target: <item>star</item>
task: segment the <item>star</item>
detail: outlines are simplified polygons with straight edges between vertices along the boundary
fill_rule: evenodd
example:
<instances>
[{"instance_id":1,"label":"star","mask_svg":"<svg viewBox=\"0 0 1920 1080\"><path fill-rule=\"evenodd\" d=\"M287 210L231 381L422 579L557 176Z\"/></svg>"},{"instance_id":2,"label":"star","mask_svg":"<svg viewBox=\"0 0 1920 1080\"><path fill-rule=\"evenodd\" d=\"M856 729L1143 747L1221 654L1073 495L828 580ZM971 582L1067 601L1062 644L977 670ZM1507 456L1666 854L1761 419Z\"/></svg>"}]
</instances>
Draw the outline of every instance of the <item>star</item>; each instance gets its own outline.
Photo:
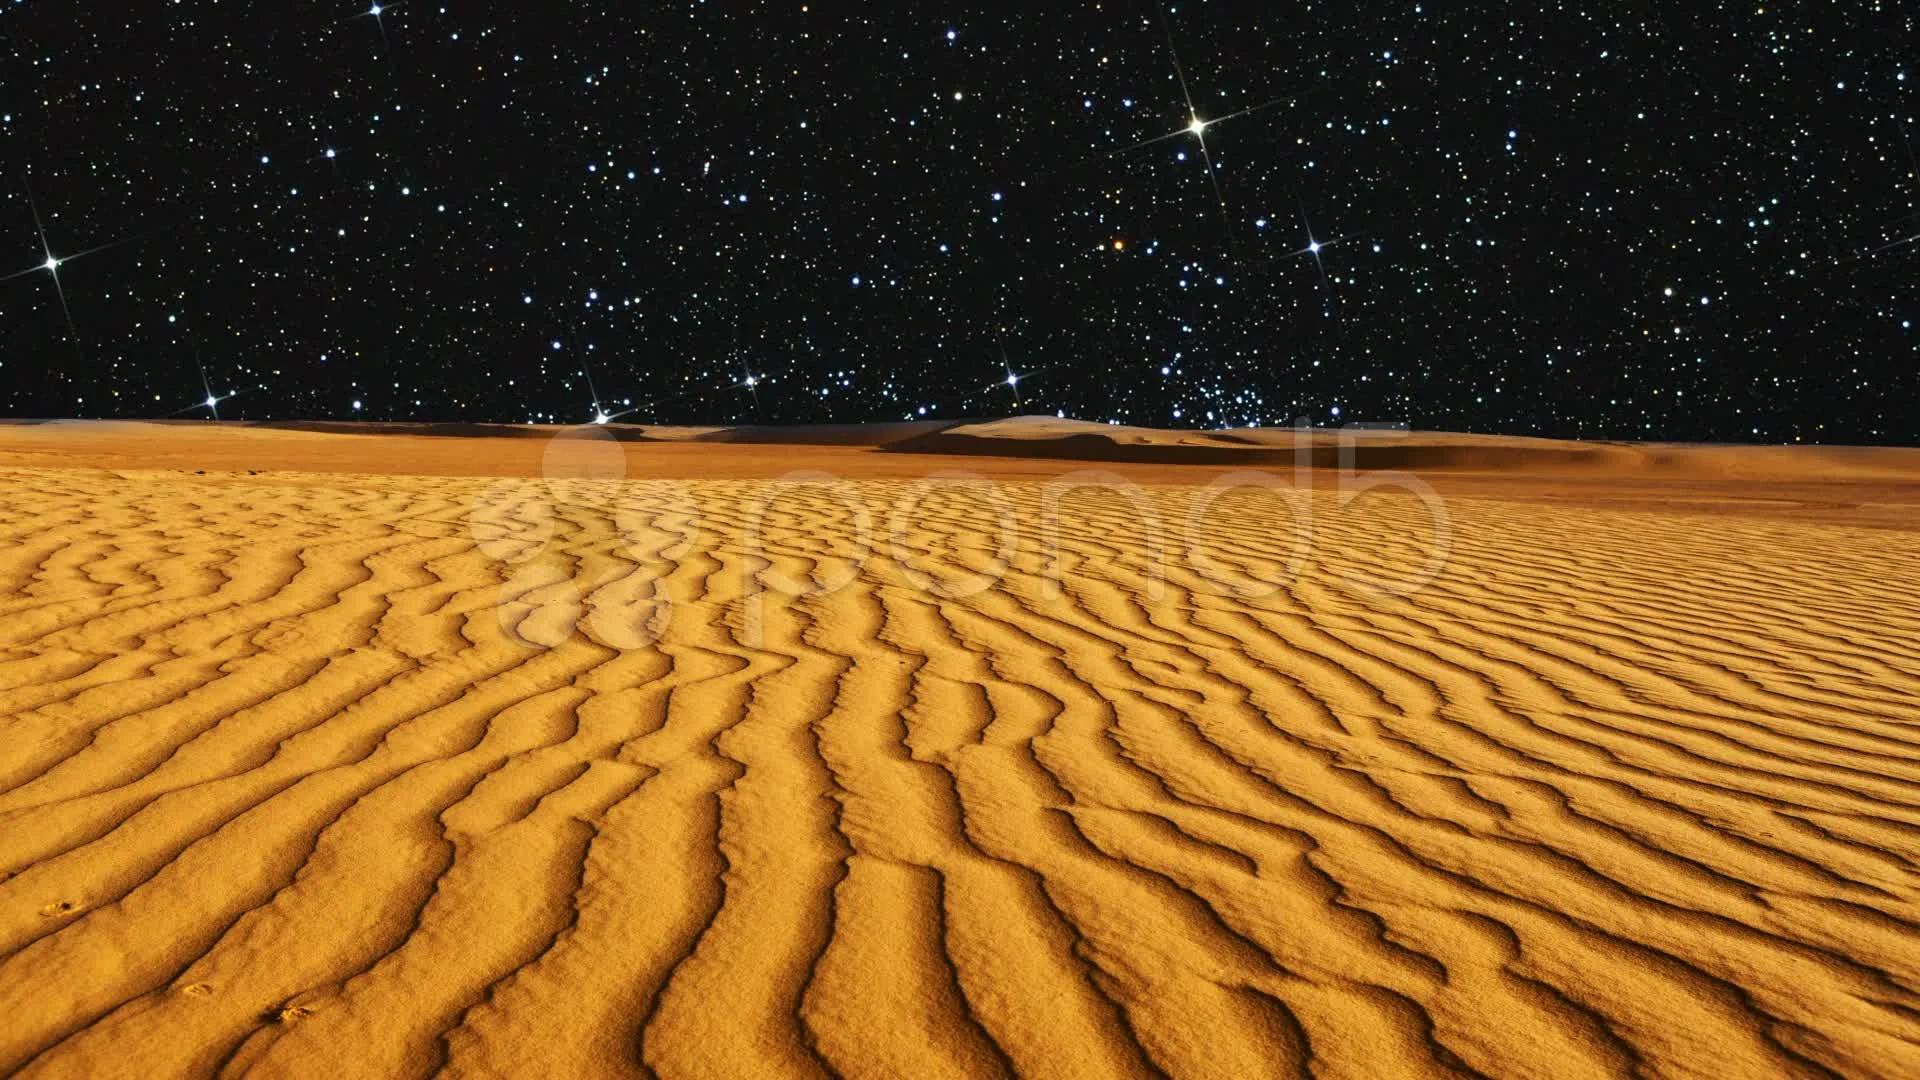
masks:
<instances>
[{"instance_id":1,"label":"star","mask_svg":"<svg viewBox=\"0 0 1920 1080\"><path fill-rule=\"evenodd\" d=\"M42 251L43 261L37 265L0 279L7 280L43 270L50 275L57 295L70 338L74 345L76 357L80 357L80 340L58 270L65 260L55 256L51 250L43 220L40 215L27 177L23 173L22 182ZM94 248L71 257L76 258L104 248Z\"/></svg>"},{"instance_id":2,"label":"star","mask_svg":"<svg viewBox=\"0 0 1920 1080\"><path fill-rule=\"evenodd\" d=\"M1019 391L1019 386L1022 381L1037 372L1017 373L1012 367L1010 358L1002 338L997 342L1004 372L1004 378L1001 384L1007 388L1016 410L1023 408L1023 403ZM998 331L995 338L999 338Z\"/></svg>"},{"instance_id":3,"label":"star","mask_svg":"<svg viewBox=\"0 0 1920 1080\"><path fill-rule=\"evenodd\" d=\"M212 390L206 367L198 346L197 336L193 333L190 316L187 337L205 398L175 411L168 416L174 416L204 408L208 410L212 420L219 420L218 407L219 403L237 396L241 392L236 390L224 395L217 394Z\"/></svg>"},{"instance_id":4,"label":"star","mask_svg":"<svg viewBox=\"0 0 1920 1080\"><path fill-rule=\"evenodd\" d=\"M743 358L740 362L741 378L734 382L733 386L747 390L756 414L760 411L761 405L757 388L763 380L749 369Z\"/></svg>"},{"instance_id":5,"label":"star","mask_svg":"<svg viewBox=\"0 0 1920 1080\"><path fill-rule=\"evenodd\" d=\"M1233 244L1233 220L1206 136L1209 129L1223 122L1294 101L1300 94L1279 98L1243 109L1212 120L1205 119L1200 116L1191 91L1191 86L1178 53L1170 22L1165 10L1156 4L1156 10L1165 38L1168 51L1190 119L1188 124L1178 130L1146 139L1103 155L1112 157L1178 137L1191 136L1197 141L1206 172L1227 231L1229 246Z\"/></svg>"},{"instance_id":6,"label":"star","mask_svg":"<svg viewBox=\"0 0 1920 1080\"><path fill-rule=\"evenodd\" d=\"M634 411L630 408L626 413L608 414L598 393L586 355L594 347L590 344L579 350L581 357L580 371L588 385L591 401L592 424L604 424ZM549 342L554 351L561 350L563 343L557 339Z\"/></svg>"},{"instance_id":7,"label":"star","mask_svg":"<svg viewBox=\"0 0 1920 1080\"><path fill-rule=\"evenodd\" d=\"M1305 207L1304 200L1300 200L1300 214L1308 239L1307 247L1297 254L1307 254L1312 256L1316 264L1322 282L1326 282L1326 274L1324 264L1321 258L1321 253L1324 246L1314 235Z\"/></svg>"},{"instance_id":8,"label":"star","mask_svg":"<svg viewBox=\"0 0 1920 1080\"><path fill-rule=\"evenodd\" d=\"M403 5L397 4L383 4L375 2L371 4L364 12L349 18L371 18L376 24L382 44L382 56L390 59L391 45L384 24L384 15L393 11ZM328 157L333 156L330 151Z\"/></svg>"},{"instance_id":9,"label":"star","mask_svg":"<svg viewBox=\"0 0 1920 1080\"><path fill-rule=\"evenodd\" d=\"M1323 283L1327 280L1327 276L1322 255L1326 248L1359 238L1373 232L1371 228L1321 241L1314 233L1306 209L1304 198L1299 203L1301 221L1307 236L1308 242L1305 247L1292 253L1293 257L1304 255L1313 257ZM1376 252L1379 245L1375 245ZM1670 288L1667 295L1671 295Z\"/></svg>"},{"instance_id":10,"label":"star","mask_svg":"<svg viewBox=\"0 0 1920 1080\"><path fill-rule=\"evenodd\" d=\"M184 407L168 415L177 417L183 413L193 412L203 408L209 411L211 420L219 421L218 407L220 403L238 396L242 392L237 390L223 395L216 395L210 392L205 399Z\"/></svg>"},{"instance_id":11,"label":"star","mask_svg":"<svg viewBox=\"0 0 1920 1080\"><path fill-rule=\"evenodd\" d=\"M1156 8L1164 34L1170 58L1181 87L1182 94L1190 119L1188 124L1176 130L1148 138L1106 153L1101 157L1112 157L1172 139L1190 135L1197 139L1218 199L1224 213L1226 204L1205 139L1206 131L1224 122L1295 101L1302 95L1297 94L1266 101L1208 121L1199 115L1184 68L1177 52L1170 22L1164 10ZM1129 98L1123 102L1130 109L1133 104L1133 99Z\"/></svg>"}]
</instances>

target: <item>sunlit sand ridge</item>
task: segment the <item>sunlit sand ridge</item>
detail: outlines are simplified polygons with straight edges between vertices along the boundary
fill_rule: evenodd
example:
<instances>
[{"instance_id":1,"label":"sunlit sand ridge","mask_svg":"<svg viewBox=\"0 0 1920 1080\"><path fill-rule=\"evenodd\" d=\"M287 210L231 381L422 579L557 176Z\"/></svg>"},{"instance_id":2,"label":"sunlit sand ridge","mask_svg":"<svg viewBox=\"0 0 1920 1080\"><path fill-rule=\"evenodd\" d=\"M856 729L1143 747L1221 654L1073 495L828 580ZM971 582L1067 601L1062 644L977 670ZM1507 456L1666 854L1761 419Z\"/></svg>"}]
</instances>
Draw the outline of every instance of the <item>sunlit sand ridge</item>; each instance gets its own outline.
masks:
<instances>
[{"instance_id":1,"label":"sunlit sand ridge","mask_svg":"<svg viewBox=\"0 0 1920 1080\"><path fill-rule=\"evenodd\" d=\"M979 1076L1920 1076L1920 533L1763 515L1719 516L1451 496L1438 530L1431 505L1399 494L1312 494L1310 532L1266 489L921 486L902 478L770 488L767 482L13 470L0 478L0 1070L30 1076L342 1075Z\"/></svg>"}]
</instances>

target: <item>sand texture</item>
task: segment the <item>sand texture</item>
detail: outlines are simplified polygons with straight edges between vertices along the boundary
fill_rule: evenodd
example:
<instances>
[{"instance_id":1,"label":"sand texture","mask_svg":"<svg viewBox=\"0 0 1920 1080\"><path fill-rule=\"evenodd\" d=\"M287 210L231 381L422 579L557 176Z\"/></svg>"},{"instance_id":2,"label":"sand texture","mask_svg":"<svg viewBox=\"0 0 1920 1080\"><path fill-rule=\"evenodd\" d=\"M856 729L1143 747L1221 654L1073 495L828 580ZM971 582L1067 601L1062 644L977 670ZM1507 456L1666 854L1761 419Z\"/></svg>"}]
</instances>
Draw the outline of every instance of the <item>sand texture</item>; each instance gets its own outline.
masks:
<instances>
[{"instance_id":1,"label":"sand texture","mask_svg":"<svg viewBox=\"0 0 1920 1080\"><path fill-rule=\"evenodd\" d=\"M634 466L635 443L556 480L468 451L472 475L453 475L462 438L160 432L112 469L27 427L0 438L0 1073L31 1077L773 1076L1920 1077L1920 521L1908 458L1862 458L1852 487L1809 470L1788 498L1700 473L1677 489L1627 475L1544 493L1524 475L1445 484L1445 524L1419 498L1313 489L1308 543L1274 491L1210 494L1173 459L1145 487L1050 489L1032 459L1002 467L935 429L931 452L694 444L721 479L692 479L676 445L657 476ZM878 467L834 487L732 474L837 465L835 455L1005 474L994 486L933 487ZM1662 473L1662 452L1573 448L1529 459L1536 467ZM277 439L358 443L293 472ZM1775 466L1721 450L1711 476ZM435 466L404 473L410 446Z\"/></svg>"}]
</instances>

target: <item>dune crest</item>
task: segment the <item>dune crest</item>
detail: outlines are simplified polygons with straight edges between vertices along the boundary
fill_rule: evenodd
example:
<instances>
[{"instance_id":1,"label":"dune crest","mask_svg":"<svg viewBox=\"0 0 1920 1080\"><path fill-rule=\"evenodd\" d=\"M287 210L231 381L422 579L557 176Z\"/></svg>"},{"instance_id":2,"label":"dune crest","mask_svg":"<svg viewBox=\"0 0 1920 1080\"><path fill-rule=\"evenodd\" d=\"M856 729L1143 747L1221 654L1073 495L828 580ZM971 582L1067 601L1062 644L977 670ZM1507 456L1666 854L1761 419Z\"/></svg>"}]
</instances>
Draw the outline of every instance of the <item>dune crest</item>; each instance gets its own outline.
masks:
<instances>
[{"instance_id":1,"label":"dune crest","mask_svg":"<svg viewBox=\"0 0 1920 1080\"><path fill-rule=\"evenodd\" d=\"M1024 479L981 490L881 479L770 488L760 480L625 480L11 469L0 478L0 1044L0 1072L29 1076L349 1075L970 1076L1913 1076L1920 1063L1920 534L1897 529L1452 498L1446 567L1417 595L1386 599L1353 584L1416 575L1434 526L1417 499L1311 494L1312 548L1284 587L1234 594L1219 584L1278 579L1294 545L1272 493L1239 491L1195 513L1196 485L1053 495Z\"/></svg>"}]
</instances>

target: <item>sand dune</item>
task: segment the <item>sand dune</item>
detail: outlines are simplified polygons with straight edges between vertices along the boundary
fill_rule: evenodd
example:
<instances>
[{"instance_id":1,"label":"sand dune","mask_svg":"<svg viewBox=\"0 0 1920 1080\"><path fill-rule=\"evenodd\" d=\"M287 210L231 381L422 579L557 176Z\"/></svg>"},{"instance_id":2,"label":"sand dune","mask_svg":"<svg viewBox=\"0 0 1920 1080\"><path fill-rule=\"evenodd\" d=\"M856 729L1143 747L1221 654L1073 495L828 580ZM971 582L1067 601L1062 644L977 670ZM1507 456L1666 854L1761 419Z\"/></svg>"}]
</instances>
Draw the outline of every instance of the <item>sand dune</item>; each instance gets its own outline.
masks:
<instances>
[{"instance_id":1,"label":"sand dune","mask_svg":"<svg viewBox=\"0 0 1920 1080\"><path fill-rule=\"evenodd\" d=\"M0 435L0 1074L28 1076L824 1076L1916 1076L1920 1070L1920 538L1907 487L1817 486L1817 463L1780 513L1703 513L1713 500L1765 502L1763 489L1697 482L1685 512L1657 506L1675 489L1607 482L1639 502L1446 492L1443 528L1420 499L1314 490L1305 549L1273 492L1205 493L1215 470L1156 472L1144 488L1051 490L1037 469L964 456L924 460L1006 475L990 492L868 472L833 488L754 478L855 457L697 442L713 481L649 473L630 444L552 482L487 440L133 428ZM1807 510L1809 489L1875 511L1869 528ZM1703 476L1787 468L1724 450ZM1424 590L1393 597L1439 546L1447 558ZM1884 480L1910 461L1891 451L1854 466ZM1667 451L1627 447L1608 468L1633 469ZM871 445L858 461L920 459Z\"/></svg>"},{"instance_id":2,"label":"sand dune","mask_svg":"<svg viewBox=\"0 0 1920 1080\"><path fill-rule=\"evenodd\" d=\"M792 468L823 467L850 478L913 478L943 468L988 468L996 475L1054 475L1063 461L1116 466L1129 478L1167 483L1200 483L1221 471L1249 468L1408 470L1457 480L1481 475L1510 480L1614 482L1882 483L1920 488L1920 449L1870 447L1738 446L1600 442L1399 430L1258 428L1223 431L1164 431L1041 417L1018 417L994 421L917 421L866 425L669 427L612 423L594 430L624 448L626 476L662 478L764 478ZM115 421L0 421L0 467L171 468L190 471L227 467L290 471L430 475L539 476L547 444L561 428L533 425L438 423Z\"/></svg>"}]
</instances>

